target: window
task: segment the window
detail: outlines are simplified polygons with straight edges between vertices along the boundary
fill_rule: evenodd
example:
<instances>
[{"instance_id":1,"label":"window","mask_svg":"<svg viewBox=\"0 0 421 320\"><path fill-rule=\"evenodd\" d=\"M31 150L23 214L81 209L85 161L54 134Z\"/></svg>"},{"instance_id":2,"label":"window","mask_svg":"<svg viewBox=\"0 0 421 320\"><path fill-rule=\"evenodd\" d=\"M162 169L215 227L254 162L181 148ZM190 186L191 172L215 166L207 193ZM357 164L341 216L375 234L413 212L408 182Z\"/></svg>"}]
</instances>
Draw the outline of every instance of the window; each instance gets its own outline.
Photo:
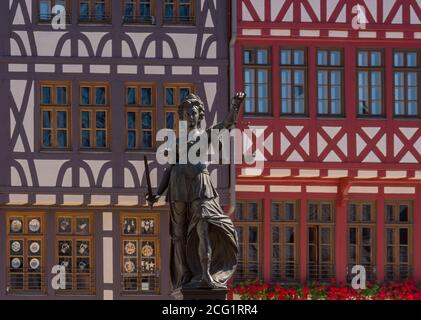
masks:
<instances>
[{"instance_id":1,"label":"window","mask_svg":"<svg viewBox=\"0 0 421 320\"><path fill-rule=\"evenodd\" d=\"M94 294L95 290L95 280L94 239L93 234L94 222L93 215L89 214L75 214L57 214L56 219L56 264L65 267L66 273L66 288L63 293L74 293ZM62 292L62 290L57 291Z\"/></svg>"},{"instance_id":2,"label":"window","mask_svg":"<svg viewBox=\"0 0 421 320\"><path fill-rule=\"evenodd\" d=\"M367 280L371 281L375 280L375 263L376 259L374 242L375 244L376 217L375 212L375 207L373 203L351 202L348 207L348 280L351 281L354 276L352 273L352 268L357 265L365 266L366 272Z\"/></svg>"},{"instance_id":3,"label":"window","mask_svg":"<svg viewBox=\"0 0 421 320\"><path fill-rule=\"evenodd\" d=\"M171 24L194 24L195 16L194 12L195 12L194 8L195 0L164 0L164 23Z\"/></svg>"},{"instance_id":4,"label":"window","mask_svg":"<svg viewBox=\"0 0 421 320\"><path fill-rule=\"evenodd\" d=\"M98 23L107 23L111 22L111 0L79 0L79 22L87 23L91 22Z\"/></svg>"},{"instance_id":5,"label":"window","mask_svg":"<svg viewBox=\"0 0 421 320\"><path fill-rule=\"evenodd\" d=\"M47 280L45 266L46 257L45 250L45 227L44 214L32 213L7 213L7 291L11 293L45 293L47 288Z\"/></svg>"},{"instance_id":6,"label":"window","mask_svg":"<svg viewBox=\"0 0 421 320\"><path fill-rule=\"evenodd\" d=\"M335 215L334 208L334 204L330 202L310 202L308 206L308 214L307 218L308 226L308 280L316 280L323 281L331 279L335 277L334 270L334 221Z\"/></svg>"},{"instance_id":7,"label":"window","mask_svg":"<svg viewBox=\"0 0 421 320\"><path fill-rule=\"evenodd\" d=\"M343 66L342 51L334 49L329 50L321 49L317 53L317 64L318 68L317 73L317 89L318 113L321 117L325 115L332 116L336 116L343 115Z\"/></svg>"},{"instance_id":8,"label":"window","mask_svg":"<svg viewBox=\"0 0 421 320\"><path fill-rule=\"evenodd\" d=\"M193 84L164 84L165 108L165 128L174 130L178 137L179 123L178 108L189 94L194 92Z\"/></svg>"},{"instance_id":9,"label":"window","mask_svg":"<svg viewBox=\"0 0 421 320\"><path fill-rule=\"evenodd\" d=\"M127 141L127 147L129 150L144 149L148 149L153 148L154 144L156 98L156 91L154 85L130 83L126 85L126 119Z\"/></svg>"},{"instance_id":10,"label":"window","mask_svg":"<svg viewBox=\"0 0 421 320\"><path fill-rule=\"evenodd\" d=\"M70 126L71 86L69 82L41 82L40 87L41 130L41 135L42 139L41 144L41 148L46 149L65 149L70 147Z\"/></svg>"},{"instance_id":11,"label":"window","mask_svg":"<svg viewBox=\"0 0 421 320\"><path fill-rule=\"evenodd\" d=\"M123 214L121 218L121 229L122 235L121 239L122 251L121 263L123 291L127 294L159 293L160 287L160 255L159 232L159 217L155 215Z\"/></svg>"},{"instance_id":12,"label":"window","mask_svg":"<svg viewBox=\"0 0 421 320\"><path fill-rule=\"evenodd\" d=\"M419 59L417 51L396 51L394 54L394 114L398 117L416 117L420 115L418 93L419 69Z\"/></svg>"},{"instance_id":13,"label":"window","mask_svg":"<svg viewBox=\"0 0 421 320\"><path fill-rule=\"evenodd\" d=\"M235 217L235 228L237 233L239 244L239 248L238 263L236 273L234 277L234 282L239 282L247 280L251 280L260 279L262 270L260 249L261 243L261 227L262 229L261 219L262 211L260 203L255 201L242 201L237 203Z\"/></svg>"},{"instance_id":14,"label":"window","mask_svg":"<svg viewBox=\"0 0 421 320\"><path fill-rule=\"evenodd\" d=\"M245 114L270 114L269 85L271 62L270 53L269 49L263 48L256 48L254 49L244 49L243 53L244 83L245 92L247 96L245 100Z\"/></svg>"},{"instance_id":15,"label":"window","mask_svg":"<svg viewBox=\"0 0 421 320\"><path fill-rule=\"evenodd\" d=\"M357 62L358 70L357 74L358 82L358 116L380 116L384 115L383 96L383 55L382 51L370 50L359 50Z\"/></svg>"},{"instance_id":16,"label":"window","mask_svg":"<svg viewBox=\"0 0 421 320\"><path fill-rule=\"evenodd\" d=\"M272 272L271 280L290 281L298 280L298 216L297 203L294 201L285 201L283 202L272 202L271 223L271 242L272 248L271 257L272 264L271 268Z\"/></svg>"},{"instance_id":17,"label":"window","mask_svg":"<svg viewBox=\"0 0 421 320\"><path fill-rule=\"evenodd\" d=\"M110 147L110 127L109 88L108 84L100 83L80 83L80 128L81 148L105 149Z\"/></svg>"},{"instance_id":18,"label":"window","mask_svg":"<svg viewBox=\"0 0 421 320\"><path fill-rule=\"evenodd\" d=\"M51 22L51 21L56 14L54 13L53 15L52 10L55 6L60 5L64 7L66 11L66 19L68 24L70 22L71 12L71 1L69 0L37 0L36 3L38 7L38 22L42 23L45 22ZM60 9L57 13L61 13Z\"/></svg>"},{"instance_id":19,"label":"window","mask_svg":"<svg viewBox=\"0 0 421 320\"><path fill-rule=\"evenodd\" d=\"M386 259L385 274L386 280L406 279L412 276L412 268L413 258L412 245L412 232L413 210L411 202L388 202L385 206L385 225L386 247Z\"/></svg>"},{"instance_id":20,"label":"window","mask_svg":"<svg viewBox=\"0 0 421 320\"><path fill-rule=\"evenodd\" d=\"M151 24L155 24L155 0L123 0L123 4L124 20L125 23L134 23Z\"/></svg>"},{"instance_id":21,"label":"window","mask_svg":"<svg viewBox=\"0 0 421 320\"><path fill-rule=\"evenodd\" d=\"M307 66L306 51L303 49L281 49L280 54L281 76L280 74L281 82L281 114L286 115L307 115L306 104L306 94L307 86L306 82Z\"/></svg>"}]
</instances>

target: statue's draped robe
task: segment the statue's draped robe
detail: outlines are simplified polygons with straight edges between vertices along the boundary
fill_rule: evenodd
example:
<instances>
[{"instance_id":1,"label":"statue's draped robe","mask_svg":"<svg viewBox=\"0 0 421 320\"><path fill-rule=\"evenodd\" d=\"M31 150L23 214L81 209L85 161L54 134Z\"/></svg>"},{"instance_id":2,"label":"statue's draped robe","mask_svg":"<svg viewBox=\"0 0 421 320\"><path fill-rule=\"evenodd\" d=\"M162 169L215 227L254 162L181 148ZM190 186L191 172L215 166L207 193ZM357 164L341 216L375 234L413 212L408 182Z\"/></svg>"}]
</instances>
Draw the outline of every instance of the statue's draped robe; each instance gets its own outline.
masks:
<instances>
[{"instance_id":1,"label":"statue's draped robe","mask_svg":"<svg viewBox=\"0 0 421 320\"><path fill-rule=\"evenodd\" d=\"M238 241L236 232L233 224L230 218L225 215L219 203L219 197L217 192L211 181L210 177L206 164L200 163L198 164L176 164L172 166L167 197L167 202L182 202L187 204L187 209L185 213L187 217L186 254L187 264L193 277L193 280L200 281L202 276L202 269L199 256L199 239L196 228L199 221L203 218L208 224L208 236L211 243L212 253L211 260L210 273L214 281L224 285L232 276L235 271L237 263L238 247ZM179 287L182 276L179 270L175 265L179 263L172 247L171 250L171 274L172 284L174 289ZM172 224L170 228L171 234L173 234L172 228L177 227Z\"/></svg>"}]
</instances>

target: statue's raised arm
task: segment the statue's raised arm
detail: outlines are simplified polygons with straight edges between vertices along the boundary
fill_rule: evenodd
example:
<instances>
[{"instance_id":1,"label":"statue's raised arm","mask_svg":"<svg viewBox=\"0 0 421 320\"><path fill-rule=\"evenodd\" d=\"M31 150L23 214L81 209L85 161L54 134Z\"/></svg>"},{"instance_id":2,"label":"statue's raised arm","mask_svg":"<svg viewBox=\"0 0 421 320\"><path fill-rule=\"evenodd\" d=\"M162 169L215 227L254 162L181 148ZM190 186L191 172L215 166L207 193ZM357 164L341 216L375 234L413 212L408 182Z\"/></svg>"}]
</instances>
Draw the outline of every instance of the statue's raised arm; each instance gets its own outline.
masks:
<instances>
[{"instance_id":1,"label":"statue's raised arm","mask_svg":"<svg viewBox=\"0 0 421 320\"><path fill-rule=\"evenodd\" d=\"M239 112L242 104L246 97L246 94L243 92L238 92L233 98L231 102L231 109L228 114L223 121L207 129L208 136L209 135L211 130L215 130L230 129L236 124Z\"/></svg>"}]
</instances>

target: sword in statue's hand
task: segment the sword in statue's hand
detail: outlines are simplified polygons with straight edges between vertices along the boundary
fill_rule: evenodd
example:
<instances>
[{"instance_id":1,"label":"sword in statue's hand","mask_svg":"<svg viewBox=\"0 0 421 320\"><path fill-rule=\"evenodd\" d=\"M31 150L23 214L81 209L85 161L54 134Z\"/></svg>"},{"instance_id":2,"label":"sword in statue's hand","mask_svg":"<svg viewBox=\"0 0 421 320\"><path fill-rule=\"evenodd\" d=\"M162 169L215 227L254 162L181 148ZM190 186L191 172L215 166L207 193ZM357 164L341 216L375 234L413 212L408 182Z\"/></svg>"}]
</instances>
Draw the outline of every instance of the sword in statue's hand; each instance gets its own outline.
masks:
<instances>
[{"instance_id":1,"label":"sword in statue's hand","mask_svg":"<svg viewBox=\"0 0 421 320\"><path fill-rule=\"evenodd\" d=\"M148 194L147 194L146 198L149 203L151 209L153 209L153 207L154 203L158 201L159 197L155 196L152 191L152 187L151 183L149 165L148 160L146 155L144 155L144 159L145 171L146 178L148 190Z\"/></svg>"}]
</instances>

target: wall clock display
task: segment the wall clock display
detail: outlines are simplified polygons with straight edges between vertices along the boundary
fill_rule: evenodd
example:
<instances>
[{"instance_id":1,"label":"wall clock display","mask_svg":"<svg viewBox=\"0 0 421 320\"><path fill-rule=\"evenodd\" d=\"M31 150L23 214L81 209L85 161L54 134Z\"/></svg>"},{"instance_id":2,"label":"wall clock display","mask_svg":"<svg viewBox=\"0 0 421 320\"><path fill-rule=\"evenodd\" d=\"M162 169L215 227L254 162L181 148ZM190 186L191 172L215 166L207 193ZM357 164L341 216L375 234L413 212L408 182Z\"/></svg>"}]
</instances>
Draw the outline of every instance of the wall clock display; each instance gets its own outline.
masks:
<instances>
[{"instance_id":1,"label":"wall clock display","mask_svg":"<svg viewBox=\"0 0 421 320\"><path fill-rule=\"evenodd\" d=\"M142 247L141 252L143 257L150 257L154 255L154 243L152 242L142 242Z\"/></svg>"}]
</instances>

